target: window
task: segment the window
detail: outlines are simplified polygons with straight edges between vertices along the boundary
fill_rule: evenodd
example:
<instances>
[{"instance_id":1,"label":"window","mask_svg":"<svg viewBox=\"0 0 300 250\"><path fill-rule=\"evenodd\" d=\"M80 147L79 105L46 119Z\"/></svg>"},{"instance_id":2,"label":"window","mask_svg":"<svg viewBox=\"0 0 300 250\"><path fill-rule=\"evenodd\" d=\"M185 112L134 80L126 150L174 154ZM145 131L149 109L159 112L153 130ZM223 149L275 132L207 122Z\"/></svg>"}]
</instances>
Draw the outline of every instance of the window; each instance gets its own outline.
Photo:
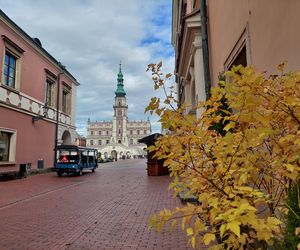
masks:
<instances>
[{"instance_id":1,"label":"window","mask_svg":"<svg viewBox=\"0 0 300 250\"><path fill-rule=\"evenodd\" d=\"M251 65L251 53L250 44L248 24L241 36L237 42L234 46L230 54L226 60L224 64L225 70L229 70L233 67L231 66L236 66L241 65L245 67L248 65Z\"/></svg>"},{"instance_id":2,"label":"window","mask_svg":"<svg viewBox=\"0 0 300 250\"><path fill-rule=\"evenodd\" d=\"M109 140L106 140L106 144L109 144Z\"/></svg>"},{"instance_id":3,"label":"window","mask_svg":"<svg viewBox=\"0 0 300 250\"><path fill-rule=\"evenodd\" d=\"M133 133L132 129L131 131L130 129L130 135L134 134Z\"/></svg>"},{"instance_id":4,"label":"window","mask_svg":"<svg viewBox=\"0 0 300 250\"><path fill-rule=\"evenodd\" d=\"M144 134L147 134L147 132L148 131L144 130Z\"/></svg>"},{"instance_id":5,"label":"window","mask_svg":"<svg viewBox=\"0 0 300 250\"><path fill-rule=\"evenodd\" d=\"M54 107L54 103L55 89L55 82L49 79L46 79L46 104L49 106Z\"/></svg>"},{"instance_id":6,"label":"window","mask_svg":"<svg viewBox=\"0 0 300 250\"><path fill-rule=\"evenodd\" d=\"M94 144L93 140L90 140L90 145L93 145Z\"/></svg>"},{"instance_id":7,"label":"window","mask_svg":"<svg viewBox=\"0 0 300 250\"><path fill-rule=\"evenodd\" d=\"M118 140L118 143L121 144L121 140Z\"/></svg>"},{"instance_id":8,"label":"window","mask_svg":"<svg viewBox=\"0 0 300 250\"><path fill-rule=\"evenodd\" d=\"M140 133L140 131L138 129L137 132L138 136Z\"/></svg>"},{"instance_id":9,"label":"window","mask_svg":"<svg viewBox=\"0 0 300 250\"><path fill-rule=\"evenodd\" d=\"M244 45L241 49L236 56L234 60L229 66L229 70L234 66L236 66L241 65L245 67L247 66L247 58L246 49L246 45Z\"/></svg>"},{"instance_id":10,"label":"window","mask_svg":"<svg viewBox=\"0 0 300 250\"><path fill-rule=\"evenodd\" d=\"M93 135L95 133L92 131L90 131L90 134Z\"/></svg>"},{"instance_id":11,"label":"window","mask_svg":"<svg viewBox=\"0 0 300 250\"><path fill-rule=\"evenodd\" d=\"M4 72L3 70L4 77L3 75L4 80L4 84L7 86L14 88L16 87L16 63L17 59L13 54L8 51L5 52L4 67Z\"/></svg>"},{"instance_id":12,"label":"window","mask_svg":"<svg viewBox=\"0 0 300 250\"><path fill-rule=\"evenodd\" d=\"M98 145L102 145L102 141L100 140L98 140Z\"/></svg>"},{"instance_id":13,"label":"window","mask_svg":"<svg viewBox=\"0 0 300 250\"><path fill-rule=\"evenodd\" d=\"M24 51L24 50L7 37L5 35L1 35L4 42L4 51L3 66L2 73L3 71L2 80L3 85L16 89L19 89L19 85L21 60L21 56Z\"/></svg>"},{"instance_id":14,"label":"window","mask_svg":"<svg viewBox=\"0 0 300 250\"><path fill-rule=\"evenodd\" d=\"M99 135L101 135L101 131L98 131Z\"/></svg>"},{"instance_id":15,"label":"window","mask_svg":"<svg viewBox=\"0 0 300 250\"><path fill-rule=\"evenodd\" d=\"M106 131L106 134L109 135L109 131Z\"/></svg>"},{"instance_id":16,"label":"window","mask_svg":"<svg viewBox=\"0 0 300 250\"><path fill-rule=\"evenodd\" d=\"M62 111L65 113L69 113L69 90L68 92L65 88L63 91L62 98Z\"/></svg>"},{"instance_id":17,"label":"window","mask_svg":"<svg viewBox=\"0 0 300 250\"><path fill-rule=\"evenodd\" d=\"M133 139L130 139L130 144L133 144Z\"/></svg>"},{"instance_id":18,"label":"window","mask_svg":"<svg viewBox=\"0 0 300 250\"><path fill-rule=\"evenodd\" d=\"M9 157L10 141L11 134L6 132L1 132L0 130L0 162L3 161L9 161Z\"/></svg>"},{"instance_id":19,"label":"window","mask_svg":"<svg viewBox=\"0 0 300 250\"><path fill-rule=\"evenodd\" d=\"M121 130L119 128L118 133L120 136L121 134Z\"/></svg>"},{"instance_id":20,"label":"window","mask_svg":"<svg viewBox=\"0 0 300 250\"><path fill-rule=\"evenodd\" d=\"M16 139L16 132L11 130L3 129L0 128L0 166L1 164L1 163L12 162L16 161L15 160Z\"/></svg>"}]
</instances>

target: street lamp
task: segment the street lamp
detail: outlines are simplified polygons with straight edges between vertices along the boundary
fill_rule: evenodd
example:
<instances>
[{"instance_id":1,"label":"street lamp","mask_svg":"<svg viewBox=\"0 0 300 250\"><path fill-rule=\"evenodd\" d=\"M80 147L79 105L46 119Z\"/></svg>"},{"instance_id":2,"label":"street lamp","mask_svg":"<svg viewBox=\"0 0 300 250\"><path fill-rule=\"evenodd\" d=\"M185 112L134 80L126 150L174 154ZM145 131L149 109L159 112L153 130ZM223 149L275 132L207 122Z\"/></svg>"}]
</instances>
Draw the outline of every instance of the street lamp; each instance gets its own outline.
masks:
<instances>
[{"instance_id":1,"label":"street lamp","mask_svg":"<svg viewBox=\"0 0 300 250\"><path fill-rule=\"evenodd\" d=\"M60 76L64 74L65 74L65 66L63 66L59 61L58 65L60 69L60 71L57 76L57 90L56 107L56 123L55 132L54 157L54 168L56 168L57 158L58 134L59 116L59 109L60 91Z\"/></svg>"},{"instance_id":2,"label":"street lamp","mask_svg":"<svg viewBox=\"0 0 300 250\"><path fill-rule=\"evenodd\" d=\"M49 108L47 104L46 102L42 108L43 108L43 115L33 116L32 117L32 122L33 124L39 120L43 120L43 119L48 117L48 112Z\"/></svg>"}]
</instances>

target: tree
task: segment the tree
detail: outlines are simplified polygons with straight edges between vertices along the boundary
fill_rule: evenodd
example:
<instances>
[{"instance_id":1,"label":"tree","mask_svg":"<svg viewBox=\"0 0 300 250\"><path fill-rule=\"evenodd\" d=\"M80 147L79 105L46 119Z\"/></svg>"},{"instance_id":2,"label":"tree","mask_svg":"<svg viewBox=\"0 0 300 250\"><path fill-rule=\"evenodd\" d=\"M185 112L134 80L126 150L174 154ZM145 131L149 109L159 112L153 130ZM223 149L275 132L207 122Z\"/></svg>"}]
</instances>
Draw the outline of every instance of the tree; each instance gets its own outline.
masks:
<instances>
[{"instance_id":1,"label":"tree","mask_svg":"<svg viewBox=\"0 0 300 250\"><path fill-rule=\"evenodd\" d=\"M284 207L284 201L290 184L299 181L300 153L300 72L284 73L284 64L278 65L279 75L272 75L266 79L265 74L256 72L253 68L238 66L225 73L227 81L219 82L223 87L212 88L211 97L208 101L199 103L197 108L203 112L199 119L189 114L183 115L187 105L182 105L177 108L174 89L167 91L166 82L170 80L171 74L164 75L161 69L162 63L149 65L147 69L152 72L155 89L162 89L165 94L165 100L153 97L145 111L158 114L163 128L168 129L172 132L159 138L155 145L148 148L149 151L155 151L155 157L165 160L164 166L169 168L173 180L169 187L174 190L174 196L186 189L198 199L199 204L188 204L173 210L165 209L151 216L148 227L153 227L159 231L168 223L172 229L178 222L189 237L189 241L194 248L203 243L214 249L265 249L274 243L274 238L282 235L281 221L287 211ZM228 123L221 129L226 133L221 133L217 129L213 129L213 124ZM225 99L229 109L223 109Z\"/></svg>"}]
</instances>

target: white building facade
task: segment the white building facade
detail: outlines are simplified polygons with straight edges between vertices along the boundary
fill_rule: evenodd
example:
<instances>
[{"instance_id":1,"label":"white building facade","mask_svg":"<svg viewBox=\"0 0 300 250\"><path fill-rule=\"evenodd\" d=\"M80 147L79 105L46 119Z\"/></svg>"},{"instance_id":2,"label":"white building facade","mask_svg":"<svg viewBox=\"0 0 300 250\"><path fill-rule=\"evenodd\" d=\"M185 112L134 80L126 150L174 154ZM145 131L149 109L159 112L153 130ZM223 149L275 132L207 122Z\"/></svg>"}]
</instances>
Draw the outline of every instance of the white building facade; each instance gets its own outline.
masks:
<instances>
[{"instance_id":1,"label":"white building facade","mask_svg":"<svg viewBox=\"0 0 300 250\"><path fill-rule=\"evenodd\" d=\"M138 143L138 140L146 136L151 134L151 124L149 120L145 121L128 121L128 106L126 102L126 92L124 91L123 76L120 65L118 76L117 81L118 79L117 89L115 92L115 98L113 107L114 113L112 121L106 122L92 122L88 119L87 130L87 146L97 148L100 153L102 158L111 158L115 159L137 157L145 156L145 151L146 145Z\"/></svg>"}]
</instances>

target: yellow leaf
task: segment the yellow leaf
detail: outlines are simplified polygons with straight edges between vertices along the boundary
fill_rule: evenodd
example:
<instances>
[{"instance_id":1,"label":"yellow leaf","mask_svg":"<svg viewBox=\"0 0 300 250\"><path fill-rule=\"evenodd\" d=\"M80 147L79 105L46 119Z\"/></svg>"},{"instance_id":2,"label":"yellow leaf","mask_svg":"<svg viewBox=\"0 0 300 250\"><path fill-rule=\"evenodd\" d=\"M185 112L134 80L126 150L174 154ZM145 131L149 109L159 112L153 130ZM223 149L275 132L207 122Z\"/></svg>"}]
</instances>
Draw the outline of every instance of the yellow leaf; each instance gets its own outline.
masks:
<instances>
[{"instance_id":1,"label":"yellow leaf","mask_svg":"<svg viewBox=\"0 0 300 250\"><path fill-rule=\"evenodd\" d=\"M246 184L246 182L248 178L248 173L243 173L240 178L244 184L245 182Z\"/></svg>"},{"instance_id":2,"label":"yellow leaf","mask_svg":"<svg viewBox=\"0 0 300 250\"><path fill-rule=\"evenodd\" d=\"M268 223L268 225L276 225L276 226L281 224L282 222L276 218L274 217L268 217L267 221Z\"/></svg>"},{"instance_id":3,"label":"yellow leaf","mask_svg":"<svg viewBox=\"0 0 300 250\"><path fill-rule=\"evenodd\" d=\"M173 220L171 224L170 228L172 231L175 227L177 223L177 220Z\"/></svg>"},{"instance_id":4,"label":"yellow leaf","mask_svg":"<svg viewBox=\"0 0 300 250\"><path fill-rule=\"evenodd\" d=\"M257 209L249 204L250 203L244 203L242 204L241 204L239 208L238 207L237 211L244 212L245 210L256 211Z\"/></svg>"},{"instance_id":5,"label":"yellow leaf","mask_svg":"<svg viewBox=\"0 0 300 250\"><path fill-rule=\"evenodd\" d=\"M295 168L295 166L291 164L284 164L286 167L288 171L293 172Z\"/></svg>"},{"instance_id":6,"label":"yellow leaf","mask_svg":"<svg viewBox=\"0 0 300 250\"><path fill-rule=\"evenodd\" d=\"M233 128L235 127L235 122L231 122L229 123L225 126L223 130L228 131Z\"/></svg>"},{"instance_id":7,"label":"yellow leaf","mask_svg":"<svg viewBox=\"0 0 300 250\"><path fill-rule=\"evenodd\" d=\"M187 228L186 232L187 230L187 235L189 236L193 235L193 229L189 227L190 228Z\"/></svg>"},{"instance_id":8,"label":"yellow leaf","mask_svg":"<svg viewBox=\"0 0 300 250\"><path fill-rule=\"evenodd\" d=\"M150 152L154 151L155 149L156 151L156 147L153 145L150 146L146 149Z\"/></svg>"},{"instance_id":9,"label":"yellow leaf","mask_svg":"<svg viewBox=\"0 0 300 250\"><path fill-rule=\"evenodd\" d=\"M181 229L184 230L186 221L186 217L184 217L182 218Z\"/></svg>"},{"instance_id":10,"label":"yellow leaf","mask_svg":"<svg viewBox=\"0 0 300 250\"><path fill-rule=\"evenodd\" d=\"M204 240L205 245L208 245L210 242L215 240L215 235L211 233L206 233L204 236L203 240Z\"/></svg>"},{"instance_id":11,"label":"yellow leaf","mask_svg":"<svg viewBox=\"0 0 300 250\"><path fill-rule=\"evenodd\" d=\"M240 237L240 227L239 225L240 223L236 221L233 221L227 224L227 229L231 230L233 233L239 237Z\"/></svg>"},{"instance_id":12,"label":"yellow leaf","mask_svg":"<svg viewBox=\"0 0 300 250\"><path fill-rule=\"evenodd\" d=\"M221 239L226 231L226 224L222 224L220 228L220 233Z\"/></svg>"},{"instance_id":13,"label":"yellow leaf","mask_svg":"<svg viewBox=\"0 0 300 250\"><path fill-rule=\"evenodd\" d=\"M195 248L196 238L194 235L191 239L191 244L193 248Z\"/></svg>"},{"instance_id":14,"label":"yellow leaf","mask_svg":"<svg viewBox=\"0 0 300 250\"><path fill-rule=\"evenodd\" d=\"M216 208L218 207L218 198L213 198L209 199L209 202L208 202L211 207Z\"/></svg>"},{"instance_id":15,"label":"yellow leaf","mask_svg":"<svg viewBox=\"0 0 300 250\"><path fill-rule=\"evenodd\" d=\"M273 236L272 233L266 230L261 230L257 232L257 238L260 240L267 240L265 241L271 240L269 239Z\"/></svg>"}]
</instances>

